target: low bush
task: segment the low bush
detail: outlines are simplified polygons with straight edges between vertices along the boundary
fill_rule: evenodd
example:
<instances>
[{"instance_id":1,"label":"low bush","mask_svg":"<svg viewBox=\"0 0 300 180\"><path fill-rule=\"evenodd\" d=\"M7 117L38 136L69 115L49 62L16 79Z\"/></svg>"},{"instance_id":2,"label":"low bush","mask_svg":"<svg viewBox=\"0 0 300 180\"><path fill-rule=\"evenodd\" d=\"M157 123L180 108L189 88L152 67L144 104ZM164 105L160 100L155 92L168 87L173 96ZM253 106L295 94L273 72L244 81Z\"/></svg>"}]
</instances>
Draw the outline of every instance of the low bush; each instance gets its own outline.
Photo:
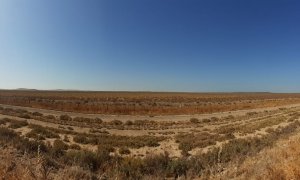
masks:
<instances>
[{"instance_id":1,"label":"low bush","mask_svg":"<svg viewBox=\"0 0 300 180\"><path fill-rule=\"evenodd\" d=\"M71 144L69 147L69 149L77 150L81 150L81 147L77 144Z\"/></svg>"},{"instance_id":2,"label":"low bush","mask_svg":"<svg viewBox=\"0 0 300 180\"><path fill-rule=\"evenodd\" d=\"M123 122L119 120L114 120L110 123L113 125L118 126L123 124Z\"/></svg>"},{"instance_id":3,"label":"low bush","mask_svg":"<svg viewBox=\"0 0 300 180\"><path fill-rule=\"evenodd\" d=\"M125 122L125 125L130 126L134 124L131 120L129 120Z\"/></svg>"},{"instance_id":4,"label":"low bush","mask_svg":"<svg viewBox=\"0 0 300 180\"><path fill-rule=\"evenodd\" d=\"M190 121L190 122L195 124L200 122L199 119L195 118L191 118Z\"/></svg>"},{"instance_id":5,"label":"low bush","mask_svg":"<svg viewBox=\"0 0 300 180\"><path fill-rule=\"evenodd\" d=\"M31 116L27 114L21 114L19 115L18 116L18 117L26 119L31 119Z\"/></svg>"},{"instance_id":6,"label":"low bush","mask_svg":"<svg viewBox=\"0 0 300 180\"><path fill-rule=\"evenodd\" d=\"M2 118L4 119L0 119L0 125L7 125L5 124L11 121L11 120L7 118Z\"/></svg>"},{"instance_id":7,"label":"low bush","mask_svg":"<svg viewBox=\"0 0 300 180\"><path fill-rule=\"evenodd\" d=\"M8 127L13 129L17 129L28 125L28 123L29 122L25 121L12 120L11 119L10 124Z\"/></svg>"},{"instance_id":8,"label":"low bush","mask_svg":"<svg viewBox=\"0 0 300 180\"><path fill-rule=\"evenodd\" d=\"M35 116L43 116L43 114L38 112L33 112L32 115Z\"/></svg>"},{"instance_id":9,"label":"low bush","mask_svg":"<svg viewBox=\"0 0 300 180\"><path fill-rule=\"evenodd\" d=\"M119 149L119 153L122 155L127 155L131 153L129 149L126 147L122 147Z\"/></svg>"},{"instance_id":10,"label":"low bush","mask_svg":"<svg viewBox=\"0 0 300 180\"><path fill-rule=\"evenodd\" d=\"M36 137L41 136L47 138L60 138L60 136L59 135L44 127L37 125L32 125L28 126L32 129L26 136L31 137Z\"/></svg>"},{"instance_id":11,"label":"low bush","mask_svg":"<svg viewBox=\"0 0 300 180\"><path fill-rule=\"evenodd\" d=\"M73 119L68 115L61 115L60 118L60 120L65 121L71 121Z\"/></svg>"},{"instance_id":12,"label":"low bush","mask_svg":"<svg viewBox=\"0 0 300 180\"><path fill-rule=\"evenodd\" d=\"M66 150L68 150L69 146L67 144L60 140L55 140L51 149L51 152L52 156L59 157L63 156L64 155Z\"/></svg>"}]
</instances>

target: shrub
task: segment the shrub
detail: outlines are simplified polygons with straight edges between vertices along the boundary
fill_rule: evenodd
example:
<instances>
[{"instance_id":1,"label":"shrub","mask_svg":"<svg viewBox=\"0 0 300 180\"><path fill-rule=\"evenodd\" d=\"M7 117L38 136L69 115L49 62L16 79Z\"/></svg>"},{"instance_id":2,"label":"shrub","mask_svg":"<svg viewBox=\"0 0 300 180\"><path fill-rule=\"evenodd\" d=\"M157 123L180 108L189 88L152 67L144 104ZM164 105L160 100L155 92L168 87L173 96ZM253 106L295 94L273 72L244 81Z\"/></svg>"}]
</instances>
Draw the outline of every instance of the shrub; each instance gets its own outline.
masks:
<instances>
[{"instance_id":1,"label":"shrub","mask_svg":"<svg viewBox=\"0 0 300 180\"><path fill-rule=\"evenodd\" d=\"M76 137L75 135L73 139L74 141L74 142L82 144L88 144L89 143L88 138L82 135L76 135Z\"/></svg>"},{"instance_id":2,"label":"shrub","mask_svg":"<svg viewBox=\"0 0 300 180\"><path fill-rule=\"evenodd\" d=\"M82 167L90 170L94 172L98 170L101 166L108 162L112 158L109 156L109 152L104 151L96 152L96 153L89 151L83 150L85 151L78 151L70 150L72 151L68 151L64 157L68 163L74 164L73 163L77 164Z\"/></svg>"},{"instance_id":3,"label":"shrub","mask_svg":"<svg viewBox=\"0 0 300 180\"><path fill-rule=\"evenodd\" d=\"M32 115L37 116L43 116L43 114L38 112L33 112Z\"/></svg>"},{"instance_id":4,"label":"shrub","mask_svg":"<svg viewBox=\"0 0 300 180\"><path fill-rule=\"evenodd\" d=\"M52 120L56 119L56 117L52 115L48 115L44 117L47 117L45 118Z\"/></svg>"},{"instance_id":5,"label":"shrub","mask_svg":"<svg viewBox=\"0 0 300 180\"><path fill-rule=\"evenodd\" d=\"M42 135L36 133L32 131L30 133L29 131L26 135L26 137L35 139L36 140L45 140L46 138Z\"/></svg>"},{"instance_id":6,"label":"shrub","mask_svg":"<svg viewBox=\"0 0 300 180\"><path fill-rule=\"evenodd\" d=\"M211 121L215 122L213 121L219 121L219 118L217 117L211 117Z\"/></svg>"},{"instance_id":7,"label":"shrub","mask_svg":"<svg viewBox=\"0 0 300 180\"><path fill-rule=\"evenodd\" d=\"M51 154L55 157L59 157L63 155L64 155L65 151L68 150L69 146L62 141L60 140L55 140L53 144L53 146L51 150Z\"/></svg>"},{"instance_id":8,"label":"shrub","mask_svg":"<svg viewBox=\"0 0 300 180\"><path fill-rule=\"evenodd\" d=\"M190 121L192 123L196 123L194 124L199 123L199 119L195 118L191 118Z\"/></svg>"},{"instance_id":9,"label":"shrub","mask_svg":"<svg viewBox=\"0 0 300 180\"><path fill-rule=\"evenodd\" d=\"M13 129L17 129L28 125L28 123L29 122L25 121L11 120L10 125L8 127Z\"/></svg>"},{"instance_id":10,"label":"shrub","mask_svg":"<svg viewBox=\"0 0 300 180\"><path fill-rule=\"evenodd\" d=\"M125 122L125 125L129 126L133 125L133 122L130 120L129 120Z\"/></svg>"},{"instance_id":11,"label":"shrub","mask_svg":"<svg viewBox=\"0 0 300 180\"><path fill-rule=\"evenodd\" d=\"M249 112L245 114L248 116L253 116L259 114L256 112Z\"/></svg>"},{"instance_id":12,"label":"shrub","mask_svg":"<svg viewBox=\"0 0 300 180\"><path fill-rule=\"evenodd\" d=\"M5 142L7 142L12 140L16 137L18 137L18 134L12 130L8 129L9 128L0 127L0 139Z\"/></svg>"},{"instance_id":13,"label":"shrub","mask_svg":"<svg viewBox=\"0 0 300 180\"><path fill-rule=\"evenodd\" d=\"M10 119L6 118L2 119L0 119L0 125L6 125L6 123L10 122Z\"/></svg>"},{"instance_id":14,"label":"shrub","mask_svg":"<svg viewBox=\"0 0 300 180\"><path fill-rule=\"evenodd\" d=\"M74 129L75 128L68 126L70 127L67 127L68 130L73 131Z\"/></svg>"},{"instance_id":15,"label":"shrub","mask_svg":"<svg viewBox=\"0 0 300 180\"><path fill-rule=\"evenodd\" d=\"M186 179L188 168L188 162L184 159L176 159L178 160L174 160L170 162L169 166L170 170L169 171L173 174L174 178L174 179L178 179L176 178L184 176Z\"/></svg>"},{"instance_id":16,"label":"shrub","mask_svg":"<svg viewBox=\"0 0 300 180\"><path fill-rule=\"evenodd\" d=\"M119 120L113 120L111 123L114 125L118 126L123 124L123 122Z\"/></svg>"},{"instance_id":17,"label":"shrub","mask_svg":"<svg viewBox=\"0 0 300 180\"><path fill-rule=\"evenodd\" d=\"M71 121L73 119L68 115L61 115L60 118L60 120L65 121Z\"/></svg>"},{"instance_id":18,"label":"shrub","mask_svg":"<svg viewBox=\"0 0 300 180\"><path fill-rule=\"evenodd\" d=\"M20 114L18 117L26 119L30 119L32 117L30 115L26 114Z\"/></svg>"},{"instance_id":19,"label":"shrub","mask_svg":"<svg viewBox=\"0 0 300 180\"><path fill-rule=\"evenodd\" d=\"M119 153L123 155L127 155L131 153L129 149L126 147L122 147L119 149Z\"/></svg>"},{"instance_id":20,"label":"shrub","mask_svg":"<svg viewBox=\"0 0 300 180\"><path fill-rule=\"evenodd\" d=\"M126 157L121 163L119 167L118 168L118 172L120 172L121 178L122 179L142 179L143 175L142 170L143 166L143 162L142 159L138 158L136 158Z\"/></svg>"},{"instance_id":21,"label":"shrub","mask_svg":"<svg viewBox=\"0 0 300 180\"><path fill-rule=\"evenodd\" d=\"M15 145L17 149L21 151L21 152L25 152L31 154L37 154L38 152L42 153L45 153L49 151L48 147L41 141L38 141L34 140L34 141L26 139L20 139L20 141Z\"/></svg>"},{"instance_id":22,"label":"shrub","mask_svg":"<svg viewBox=\"0 0 300 180\"><path fill-rule=\"evenodd\" d=\"M63 140L66 142L70 142L70 141L67 135L65 135Z\"/></svg>"},{"instance_id":23,"label":"shrub","mask_svg":"<svg viewBox=\"0 0 300 180\"><path fill-rule=\"evenodd\" d=\"M38 135L48 138L59 138L61 137L57 134L41 126L37 125L30 125L30 128L32 128L31 132L30 132L26 135L29 136L30 138L30 136L34 137ZM35 134L37 135L34 135Z\"/></svg>"},{"instance_id":24,"label":"shrub","mask_svg":"<svg viewBox=\"0 0 300 180\"><path fill-rule=\"evenodd\" d=\"M211 119L203 119L202 121L203 123L207 123L211 122Z\"/></svg>"},{"instance_id":25,"label":"shrub","mask_svg":"<svg viewBox=\"0 0 300 180\"><path fill-rule=\"evenodd\" d=\"M81 147L77 144L71 144L69 147L69 149L77 150L81 150Z\"/></svg>"},{"instance_id":26,"label":"shrub","mask_svg":"<svg viewBox=\"0 0 300 180\"><path fill-rule=\"evenodd\" d=\"M143 161L143 168L142 170L143 174L147 175L160 174L161 174L167 170L171 159L166 151L164 154L152 155L147 155Z\"/></svg>"},{"instance_id":27,"label":"shrub","mask_svg":"<svg viewBox=\"0 0 300 180\"><path fill-rule=\"evenodd\" d=\"M103 122L103 120L99 118L95 118L95 122L99 124L102 124Z\"/></svg>"}]
</instances>

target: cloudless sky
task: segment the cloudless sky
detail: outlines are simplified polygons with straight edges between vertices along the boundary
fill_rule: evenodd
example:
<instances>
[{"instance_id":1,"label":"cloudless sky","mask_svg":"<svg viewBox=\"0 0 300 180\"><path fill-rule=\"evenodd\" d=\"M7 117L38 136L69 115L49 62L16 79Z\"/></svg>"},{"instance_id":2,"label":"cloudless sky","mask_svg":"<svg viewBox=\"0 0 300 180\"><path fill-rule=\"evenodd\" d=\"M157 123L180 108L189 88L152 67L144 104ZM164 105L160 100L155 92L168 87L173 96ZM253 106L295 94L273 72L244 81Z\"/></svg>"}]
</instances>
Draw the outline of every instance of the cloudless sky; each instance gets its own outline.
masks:
<instances>
[{"instance_id":1,"label":"cloudless sky","mask_svg":"<svg viewBox=\"0 0 300 180\"><path fill-rule=\"evenodd\" d=\"M93 90L171 91L261 91L284 92L300 92L300 0L140 0L51 0L47 1L37 0L0 0L0 88L70 89Z\"/></svg>"}]
</instances>

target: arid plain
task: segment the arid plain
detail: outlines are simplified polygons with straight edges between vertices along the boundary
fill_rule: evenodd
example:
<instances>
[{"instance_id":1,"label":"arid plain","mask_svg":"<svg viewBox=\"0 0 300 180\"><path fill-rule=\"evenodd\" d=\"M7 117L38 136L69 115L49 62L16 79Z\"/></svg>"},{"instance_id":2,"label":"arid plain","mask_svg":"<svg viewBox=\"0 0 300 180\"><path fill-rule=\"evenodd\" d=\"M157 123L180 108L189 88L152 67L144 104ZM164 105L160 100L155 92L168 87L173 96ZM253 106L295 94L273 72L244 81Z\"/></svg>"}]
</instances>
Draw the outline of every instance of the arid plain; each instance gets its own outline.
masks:
<instances>
[{"instance_id":1,"label":"arid plain","mask_svg":"<svg viewBox=\"0 0 300 180\"><path fill-rule=\"evenodd\" d=\"M269 178L273 179L288 178L296 179L300 177L299 158L295 155L300 153L295 146L300 140L299 136L300 116L300 94L248 93L166 93L144 92L96 92L19 90L14 91L2 90L0 94L0 173L2 178L7 179L178 179L260 179ZM290 161L289 167L282 166L283 160L292 153L294 157L284 161Z\"/></svg>"}]
</instances>

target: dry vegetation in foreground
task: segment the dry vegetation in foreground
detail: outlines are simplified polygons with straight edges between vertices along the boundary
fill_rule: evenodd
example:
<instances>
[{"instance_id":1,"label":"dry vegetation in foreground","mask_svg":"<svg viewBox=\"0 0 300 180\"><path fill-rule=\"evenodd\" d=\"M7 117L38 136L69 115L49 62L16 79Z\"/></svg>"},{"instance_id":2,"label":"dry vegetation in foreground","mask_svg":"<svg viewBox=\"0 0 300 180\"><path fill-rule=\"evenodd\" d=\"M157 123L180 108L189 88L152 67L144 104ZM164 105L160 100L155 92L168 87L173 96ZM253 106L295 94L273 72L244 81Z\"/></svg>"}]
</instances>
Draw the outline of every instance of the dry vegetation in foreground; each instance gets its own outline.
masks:
<instances>
[{"instance_id":1,"label":"dry vegetation in foreground","mask_svg":"<svg viewBox=\"0 0 300 180\"><path fill-rule=\"evenodd\" d=\"M281 105L300 103L300 94L283 94L261 93L170 93L130 92L86 92L42 91L16 91L0 90L0 104L5 104L38 108L66 111L88 113L111 114L118 114L145 115L147 114L151 116L155 115L176 114L197 114L236 110L269 107L273 107Z\"/></svg>"},{"instance_id":2,"label":"dry vegetation in foreground","mask_svg":"<svg viewBox=\"0 0 300 180\"><path fill-rule=\"evenodd\" d=\"M1 108L0 112L15 117L22 117L21 119L7 118L0 119L0 155L1 160L0 165L0 175L5 179L94 179L179 179L192 179L196 178L211 179L222 176L233 177L229 168L233 165L242 166L250 158L254 157L266 148L272 148L277 141L299 131L299 109L282 109L269 112L253 113L240 116L227 116L218 118L214 117L200 120L192 118L188 121L175 123L157 122L142 120L123 123L119 121L105 122L98 119L89 119L82 117L72 117L64 115L58 117L46 115L36 112L30 112L19 109L13 109ZM174 146L178 146L181 156L173 158L166 148L161 153L152 153L148 152L141 157L133 154L135 150L161 147L166 140L174 140ZM155 133L155 135L135 136L125 136L115 135L111 132L104 131L103 127L110 127L114 130L121 130L133 125L132 131L147 131ZM99 129L92 128L86 133L79 133L73 128L67 128L66 122L74 122L80 127L86 124L86 121L103 126ZM42 122L61 123L57 128L43 126L29 123L33 118ZM149 130L151 126L163 127L168 130L163 132ZM169 130L174 126L181 130L185 127L190 131L182 132ZM242 170L239 174L245 177L253 177ZM261 176L267 179L272 176ZM192 153L196 149L200 150L196 153Z\"/></svg>"},{"instance_id":3,"label":"dry vegetation in foreground","mask_svg":"<svg viewBox=\"0 0 300 180\"><path fill-rule=\"evenodd\" d=\"M253 163L248 170L247 165L252 158L257 158L262 154L270 151L277 142L294 134L300 132L300 107L278 108L273 110L216 116L201 118L190 116L184 121L158 120L145 119L121 121L117 117L110 121L96 117L92 118L83 114L77 117L66 114L51 114L51 111L40 111L25 110L20 107L5 108L0 106L0 134L0 178L5 179L193 179L197 178L204 179L232 178L251 179L269 179L297 177L297 170L288 170L268 164L262 164L264 174L259 172L254 167L260 165ZM37 95L29 94L28 106L34 104L43 107L40 103L48 107L48 100L52 99L50 103L55 103L57 98L65 103L63 107L73 108L73 101L78 99L78 108L84 98L80 99L77 95L88 96L88 102L98 103L103 101L102 94L96 93L94 95L76 92L63 96L66 92L48 92L37 92ZM255 103L274 102L278 103L284 101L283 97L290 97L285 103L296 102L296 95L276 94L247 94L239 101L240 105L246 102L255 106ZM162 114L172 112L175 102L185 103L186 107L193 108L200 108L199 102L195 107L192 103L199 94L182 94L182 97L159 94L160 100L165 101L159 107L163 109L167 107ZM227 108L226 103L219 104L219 101L229 102L228 106L241 96L237 94L211 94L207 96L207 101L199 97L199 101L209 102L214 108L216 104L226 107L217 110L222 111ZM158 94L139 94L135 100L131 94L121 94L125 100L115 98L115 94L108 93L106 103L114 105L110 100L134 102L141 100L147 104L149 99L158 96ZM20 92L16 99L22 97L20 103L23 102L23 95L30 92ZM150 112L154 114L160 112L150 108L142 112ZM7 97L12 92L8 91L3 98ZM295 154L297 150L290 149L291 153ZM298 162L297 158L293 159L289 162ZM109 112L116 112L108 106ZM296 145L291 145L290 148L296 148ZM121 115L124 111L118 111ZM237 167L237 171L231 170ZM127 110L131 113L135 111Z\"/></svg>"}]
</instances>

